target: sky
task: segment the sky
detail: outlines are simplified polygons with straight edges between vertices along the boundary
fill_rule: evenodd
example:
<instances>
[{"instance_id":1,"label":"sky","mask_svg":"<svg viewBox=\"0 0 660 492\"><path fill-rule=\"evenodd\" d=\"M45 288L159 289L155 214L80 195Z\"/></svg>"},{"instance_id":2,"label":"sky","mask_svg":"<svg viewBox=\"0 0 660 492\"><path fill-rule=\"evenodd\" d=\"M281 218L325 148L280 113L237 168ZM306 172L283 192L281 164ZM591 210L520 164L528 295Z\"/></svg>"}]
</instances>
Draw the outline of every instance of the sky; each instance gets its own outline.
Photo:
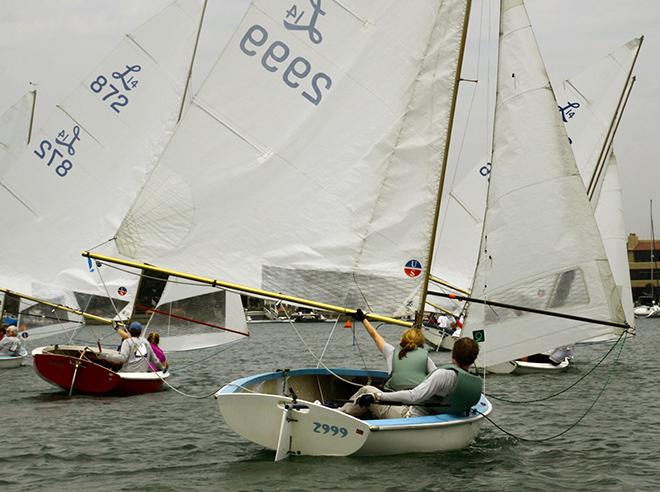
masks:
<instances>
[{"instance_id":1,"label":"sky","mask_svg":"<svg viewBox=\"0 0 660 492\"><path fill-rule=\"evenodd\" d=\"M634 232L644 239L650 237L649 200L654 199L654 210L660 214L660 163L656 160L660 153L660 65L660 0L526 0L526 6L553 85L557 85L634 37L645 36L635 71L637 81L619 127L614 146L620 167L627 232ZM171 0L115 0L108 2L97 0L1 0L0 5L0 113L12 105L35 84L39 92L36 119L37 127L47 117L53 107L77 86L80 81L129 33L167 5ZM248 0L209 0L194 72L193 89L198 88L248 7ZM473 0L472 24L478 27L474 39L491 39L491 46L474 49L468 52L463 74L467 78L478 73L477 62L486 67L493 52L492 45L497 36L496 0ZM466 147L464 159L481 160L480 154ZM660 228L660 215L655 217Z\"/></svg>"}]
</instances>

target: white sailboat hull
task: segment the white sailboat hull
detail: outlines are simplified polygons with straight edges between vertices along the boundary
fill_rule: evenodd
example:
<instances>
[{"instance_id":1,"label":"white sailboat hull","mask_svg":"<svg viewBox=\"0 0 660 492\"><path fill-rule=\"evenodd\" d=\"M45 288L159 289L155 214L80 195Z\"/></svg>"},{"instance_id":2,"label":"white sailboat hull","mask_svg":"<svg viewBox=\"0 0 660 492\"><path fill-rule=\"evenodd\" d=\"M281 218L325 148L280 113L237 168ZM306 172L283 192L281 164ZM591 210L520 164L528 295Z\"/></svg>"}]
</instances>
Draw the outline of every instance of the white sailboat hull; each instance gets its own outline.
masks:
<instances>
[{"instance_id":1,"label":"white sailboat hull","mask_svg":"<svg viewBox=\"0 0 660 492\"><path fill-rule=\"evenodd\" d=\"M224 419L233 430L247 439L277 452L277 460L289 455L335 456L360 455L386 455L406 453L447 451L465 448L477 436L481 422L492 410L491 404L484 396L467 416L443 414L403 419L362 420L321 404L318 399L345 401L357 387L341 382L324 369L298 369L285 373L281 371L254 376L235 381L225 386L215 395ZM366 382L367 378L384 380L386 373L360 370L335 369L342 377L360 383ZM298 396L296 400L287 395L292 388Z\"/></svg>"},{"instance_id":2,"label":"white sailboat hull","mask_svg":"<svg viewBox=\"0 0 660 492\"><path fill-rule=\"evenodd\" d=\"M549 363L532 362L518 361L520 360L506 362L486 367L486 372L490 374L513 374L517 375L546 373L559 372L566 370L570 363L568 359L564 359L560 364L556 365ZM483 369L479 368L477 372L481 373Z\"/></svg>"},{"instance_id":3,"label":"white sailboat hull","mask_svg":"<svg viewBox=\"0 0 660 492\"><path fill-rule=\"evenodd\" d=\"M455 342L458 337L453 336L442 330L443 329L432 328L424 326L423 328L423 332L426 344L428 346L435 350L443 350L452 351Z\"/></svg>"},{"instance_id":4,"label":"white sailboat hull","mask_svg":"<svg viewBox=\"0 0 660 492\"><path fill-rule=\"evenodd\" d=\"M645 318L660 317L660 306L650 306L642 305L634 308L633 312L634 312L635 317L641 318Z\"/></svg>"},{"instance_id":5,"label":"white sailboat hull","mask_svg":"<svg viewBox=\"0 0 660 492\"><path fill-rule=\"evenodd\" d=\"M27 355L23 355L21 356L0 356L0 369L15 368L21 366L23 362Z\"/></svg>"},{"instance_id":6,"label":"white sailboat hull","mask_svg":"<svg viewBox=\"0 0 660 492\"><path fill-rule=\"evenodd\" d=\"M564 359L560 364L556 365L549 363L515 361L516 369L512 372L515 374L532 374L556 372L560 372L566 370L569 365L569 359Z\"/></svg>"}]
</instances>

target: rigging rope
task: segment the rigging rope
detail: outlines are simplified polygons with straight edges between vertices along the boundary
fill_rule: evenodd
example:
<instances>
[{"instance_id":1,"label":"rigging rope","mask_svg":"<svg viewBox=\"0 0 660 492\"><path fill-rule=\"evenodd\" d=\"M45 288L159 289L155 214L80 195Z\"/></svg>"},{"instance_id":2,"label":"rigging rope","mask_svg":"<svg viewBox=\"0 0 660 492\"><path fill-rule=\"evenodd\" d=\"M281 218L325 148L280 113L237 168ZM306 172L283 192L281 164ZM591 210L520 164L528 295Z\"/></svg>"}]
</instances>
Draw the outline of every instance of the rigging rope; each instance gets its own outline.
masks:
<instances>
[{"instance_id":1,"label":"rigging rope","mask_svg":"<svg viewBox=\"0 0 660 492\"><path fill-rule=\"evenodd\" d=\"M627 332L622 333L622 342L619 348L616 358L609 367L607 377L604 383L593 402L577 420L577 421L562 431L554 435L537 439L519 436L505 429L499 425L488 416L478 411L477 412L483 416L498 429L507 435L521 441L528 442L543 442L558 438L565 434L574 428L589 414L604 392L608 385L612 375L612 371L619 361L627 336ZM611 353L611 349L608 353Z\"/></svg>"},{"instance_id":2,"label":"rigging rope","mask_svg":"<svg viewBox=\"0 0 660 492\"><path fill-rule=\"evenodd\" d=\"M114 301L113 297L112 297L106 284L101 273L100 262L97 262L97 268L96 270L103 286L107 296L109 299L113 309L115 311L115 315L118 319L120 314L120 313L115 304Z\"/></svg>"},{"instance_id":3,"label":"rigging rope","mask_svg":"<svg viewBox=\"0 0 660 492\"><path fill-rule=\"evenodd\" d=\"M287 313L287 316L289 323L296 333L298 337L310 354L317 362L317 367L322 367L327 370L330 374L334 376L338 379L350 385L362 387L364 385L343 378L337 374L324 364L320 358L316 356L316 355L307 344L304 339Z\"/></svg>"},{"instance_id":4,"label":"rigging rope","mask_svg":"<svg viewBox=\"0 0 660 492\"><path fill-rule=\"evenodd\" d=\"M513 404L520 404L540 402L549 400L570 390L592 373L595 369L599 367L621 341L627 333L624 331L613 345L597 363L588 371L570 385L562 390L542 398L526 400L510 400L500 396L492 394L486 395L490 398L500 401Z\"/></svg>"}]
</instances>

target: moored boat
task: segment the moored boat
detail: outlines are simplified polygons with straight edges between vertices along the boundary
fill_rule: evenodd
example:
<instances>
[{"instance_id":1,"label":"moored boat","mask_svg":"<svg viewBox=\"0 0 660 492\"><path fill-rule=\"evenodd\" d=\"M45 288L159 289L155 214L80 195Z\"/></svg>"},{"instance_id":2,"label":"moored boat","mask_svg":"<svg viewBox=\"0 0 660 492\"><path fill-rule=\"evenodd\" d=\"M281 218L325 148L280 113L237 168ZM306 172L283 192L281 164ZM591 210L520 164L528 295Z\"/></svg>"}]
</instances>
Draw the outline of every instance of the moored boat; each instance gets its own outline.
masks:
<instances>
[{"instance_id":1,"label":"moored boat","mask_svg":"<svg viewBox=\"0 0 660 492\"><path fill-rule=\"evenodd\" d=\"M53 385L72 392L96 395L133 395L154 392L161 390L165 379L169 376L169 372L120 372L120 365L98 358L98 350L78 345L53 345L34 349L32 353L36 372L43 379Z\"/></svg>"}]
</instances>

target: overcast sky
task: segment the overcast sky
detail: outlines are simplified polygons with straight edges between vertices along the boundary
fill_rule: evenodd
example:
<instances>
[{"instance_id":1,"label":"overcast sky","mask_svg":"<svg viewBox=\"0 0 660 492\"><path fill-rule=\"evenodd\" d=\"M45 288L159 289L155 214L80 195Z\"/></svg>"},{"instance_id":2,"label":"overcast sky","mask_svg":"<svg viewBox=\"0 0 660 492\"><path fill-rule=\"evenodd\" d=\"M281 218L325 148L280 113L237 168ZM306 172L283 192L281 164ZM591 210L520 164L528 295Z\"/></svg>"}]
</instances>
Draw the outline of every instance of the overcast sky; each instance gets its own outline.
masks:
<instances>
[{"instance_id":1,"label":"overcast sky","mask_svg":"<svg viewBox=\"0 0 660 492\"><path fill-rule=\"evenodd\" d=\"M643 237L649 237L649 199L653 199L657 226L660 231L660 111L660 0L527 0L526 4L545 62L554 84L572 76L634 37L646 35L636 67L637 81L617 133L615 147L622 176L626 229ZM0 113L15 102L29 89L29 81L36 83L39 90L37 125L47 117L52 107L68 94L120 41L123 37L168 4L170 0L114 0L110 2L97 0L0 0L0 88ZM209 0L195 72L195 84L199 84L219 54L248 5L247 0ZM481 4L494 5L497 0L473 0L473 21L487 11ZM482 28L482 36L487 37L487 29Z\"/></svg>"}]
</instances>

